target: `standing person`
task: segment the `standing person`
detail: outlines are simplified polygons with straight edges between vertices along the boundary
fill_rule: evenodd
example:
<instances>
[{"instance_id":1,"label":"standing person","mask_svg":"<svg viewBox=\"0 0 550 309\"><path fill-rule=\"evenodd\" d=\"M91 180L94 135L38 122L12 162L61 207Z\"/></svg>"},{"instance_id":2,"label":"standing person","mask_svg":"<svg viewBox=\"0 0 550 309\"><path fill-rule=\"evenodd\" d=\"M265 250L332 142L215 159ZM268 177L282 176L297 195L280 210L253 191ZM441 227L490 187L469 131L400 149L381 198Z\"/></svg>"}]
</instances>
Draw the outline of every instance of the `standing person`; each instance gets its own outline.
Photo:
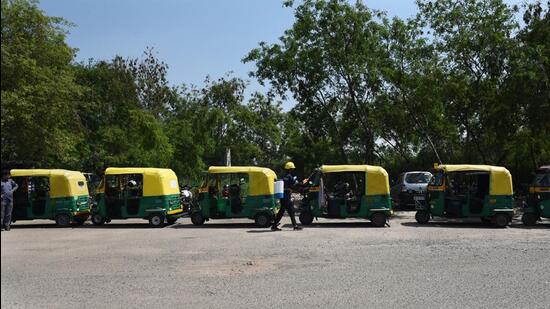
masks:
<instances>
[{"instance_id":1,"label":"standing person","mask_svg":"<svg viewBox=\"0 0 550 309\"><path fill-rule=\"evenodd\" d=\"M16 182L12 180L9 171L2 171L1 192L1 210L2 230L10 231L10 227L13 207L13 193L19 188Z\"/></svg>"},{"instance_id":2,"label":"standing person","mask_svg":"<svg viewBox=\"0 0 550 309\"><path fill-rule=\"evenodd\" d=\"M281 200L281 207L278 212L271 228L272 231L280 231L281 229L277 227L284 214L285 210L288 211L290 217L295 231L303 229L299 226L298 226L295 219L294 208L293 204L291 200L291 194L293 190L298 184L297 179L292 173L295 168L294 162L287 162L284 167L286 174L283 178L284 186L284 196Z\"/></svg>"}]
</instances>

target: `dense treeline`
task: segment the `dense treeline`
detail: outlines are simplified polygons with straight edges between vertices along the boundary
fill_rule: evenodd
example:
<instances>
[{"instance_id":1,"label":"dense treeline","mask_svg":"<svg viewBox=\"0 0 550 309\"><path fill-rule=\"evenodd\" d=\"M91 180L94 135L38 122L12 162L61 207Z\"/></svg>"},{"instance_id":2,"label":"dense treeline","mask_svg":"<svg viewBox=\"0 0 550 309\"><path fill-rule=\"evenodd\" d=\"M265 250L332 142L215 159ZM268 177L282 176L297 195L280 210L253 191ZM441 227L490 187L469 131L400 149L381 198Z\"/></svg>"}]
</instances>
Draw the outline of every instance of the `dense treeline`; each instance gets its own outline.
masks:
<instances>
[{"instance_id":1,"label":"dense treeline","mask_svg":"<svg viewBox=\"0 0 550 309\"><path fill-rule=\"evenodd\" d=\"M139 60L119 57L109 60L94 60L84 63L75 62L76 50L65 43L66 31L71 25L62 18L46 16L32 0L2 0L1 21L1 130L2 163L15 162L36 167L62 167L96 172L104 166L170 166L183 178L195 180L208 165L224 164L228 148L234 165L264 165L277 169L285 159L292 159L303 174L322 163L363 163L383 165L393 174L406 170L429 168L433 162L458 163L482 163L507 166L522 183L536 166L550 163L550 20L549 3L533 2L520 8L510 6L500 1L448 0L418 1L419 14L406 20L388 17L382 12L371 10L362 3L350 4L346 0L285 2L295 13L295 22L275 44L261 43L242 60L257 64L251 76L270 86L270 92L245 96L247 81L235 77L207 78L203 86L171 85L167 80L168 65L160 60L152 49L147 49ZM296 106L284 113L280 103L292 99Z\"/></svg>"}]
</instances>

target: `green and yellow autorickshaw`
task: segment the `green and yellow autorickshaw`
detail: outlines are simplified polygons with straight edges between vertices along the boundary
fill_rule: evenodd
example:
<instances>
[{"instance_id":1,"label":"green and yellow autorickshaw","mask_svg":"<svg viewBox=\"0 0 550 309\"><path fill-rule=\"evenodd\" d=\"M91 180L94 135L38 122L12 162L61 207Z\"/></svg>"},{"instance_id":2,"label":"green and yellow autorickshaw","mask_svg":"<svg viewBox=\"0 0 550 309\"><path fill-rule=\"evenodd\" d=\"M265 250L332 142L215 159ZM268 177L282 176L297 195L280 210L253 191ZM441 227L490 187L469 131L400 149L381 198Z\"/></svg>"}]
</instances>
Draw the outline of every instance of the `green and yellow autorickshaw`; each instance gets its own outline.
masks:
<instances>
[{"instance_id":1,"label":"green and yellow autorickshaw","mask_svg":"<svg viewBox=\"0 0 550 309\"><path fill-rule=\"evenodd\" d=\"M248 218L255 220L255 224L262 227L267 227L272 223L275 215L280 207L279 200L275 197L274 184L277 175L270 169L261 167L235 166L231 167L215 166L211 166L208 170L203 185L199 188L198 197L198 201L192 209L190 215L193 224L197 225L201 225L206 221L210 219Z\"/></svg>"},{"instance_id":2,"label":"green and yellow autorickshaw","mask_svg":"<svg viewBox=\"0 0 550 309\"><path fill-rule=\"evenodd\" d=\"M529 188L529 192L527 200L526 206L523 210L522 221L524 225L530 226L534 225L543 218L550 218L550 164L545 166L542 166L537 170L533 181Z\"/></svg>"},{"instance_id":3,"label":"green and yellow autorickshaw","mask_svg":"<svg viewBox=\"0 0 550 309\"><path fill-rule=\"evenodd\" d=\"M49 219L54 220L58 226L68 226L72 223L80 225L86 221L90 213L90 207L89 194L86 180L83 174L79 172L59 169L12 169L11 172L12 179L18 184L19 188L14 193L12 220Z\"/></svg>"},{"instance_id":4,"label":"green and yellow autorickshaw","mask_svg":"<svg viewBox=\"0 0 550 309\"><path fill-rule=\"evenodd\" d=\"M362 218L369 219L375 227L384 227L392 214L392 205L390 195L388 174L384 168L378 166L362 165L323 165L309 177L309 187L301 204L299 220L304 226L312 223L314 218Z\"/></svg>"},{"instance_id":5,"label":"green and yellow autorickshaw","mask_svg":"<svg viewBox=\"0 0 550 309\"><path fill-rule=\"evenodd\" d=\"M177 219L183 215L183 209L180 202L180 194L177 176L171 169L151 168L125 168L111 167L106 169L96 193L96 203L92 208L92 222L96 225L101 225L114 219L142 218L148 220L150 225L154 227L162 227L166 221L169 225L175 223Z\"/></svg>"},{"instance_id":6,"label":"green and yellow autorickshaw","mask_svg":"<svg viewBox=\"0 0 550 309\"><path fill-rule=\"evenodd\" d=\"M416 204L416 219L418 223L423 224L428 223L431 217L459 218L478 217L485 223L492 223L498 227L504 227L509 224L514 214L514 203L511 173L503 167L484 165L435 165L433 176L427 188L425 200Z\"/></svg>"}]
</instances>

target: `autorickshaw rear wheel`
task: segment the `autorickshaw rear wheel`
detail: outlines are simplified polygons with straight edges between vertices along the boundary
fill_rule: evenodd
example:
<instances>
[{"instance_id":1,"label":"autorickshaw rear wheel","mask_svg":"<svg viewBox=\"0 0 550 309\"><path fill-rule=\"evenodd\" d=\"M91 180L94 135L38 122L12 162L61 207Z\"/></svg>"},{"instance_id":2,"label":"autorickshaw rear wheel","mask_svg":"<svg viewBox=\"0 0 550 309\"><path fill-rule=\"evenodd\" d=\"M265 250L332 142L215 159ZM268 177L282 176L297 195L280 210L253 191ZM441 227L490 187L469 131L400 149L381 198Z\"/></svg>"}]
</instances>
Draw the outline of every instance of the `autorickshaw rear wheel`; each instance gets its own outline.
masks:
<instances>
[{"instance_id":1,"label":"autorickshaw rear wheel","mask_svg":"<svg viewBox=\"0 0 550 309\"><path fill-rule=\"evenodd\" d=\"M99 214L94 214L91 219L91 220L94 225L103 225L105 222L105 218L104 218Z\"/></svg>"},{"instance_id":2,"label":"autorickshaw rear wheel","mask_svg":"<svg viewBox=\"0 0 550 309\"><path fill-rule=\"evenodd\" d=\"M307 212L301 212L299 216L299 219L302 225L308 225L312 224L314 218L312 214L313 213Z\"/></svg>"},{"instance_id":3,"label":"autorickshaw rear wheel","mask_svg":"<svg viewBox=\"0 0 550 309\"><path fill-rule=\"evenodd\" d=\"M269 227L271 224L273 219L271 218L273 217L266 213L264 213L263 212L257 214L254 219L255 219L255 225L265 228L265 227Z\"/></svg>"},{"instance_id":4,"label":"autorickshaw rear wheel","mask_svg":"<svg viewBox=\"0 0 550 309\"><path fill-rule=\"evenodd\" d=\"M153 227L158 228L163 226L164 222L164 216L160 214L154 214L156 215L152 215L149 219L149 224Z\"/></svg>"},{"instance_id":5,"label":"autorickshaw rear wheel","mask_svg":"<svg viewBox=\"0 0 550 309\"><path fill-rule=\"evenodd\" d=\"M387 215L381 212L375 212L371 217L370 219L372 223L375 227L384 227L387 221Z\"/></svg>"},{"instance_id":6,"label":"autorickshaw rear wheel","mask_svg":"<svg viewBox=\"0 0 550 309\"><path fill-rule=\"evenodd\" d=\"M63 214L59 214L61 215L57 215L55 220L57 225L61 227L66 227L70 225L70 219L69 215Z\"/></svg>"},{"instance_id":7,"label":"autorickshaw rear wheel","mask_svg":"<svg viewBox=\"0 0 550 309\"><path fill-rule=\"evenodd\" d=\"M527 226L532 226L536 225L536 224L539 219L537 215L533 213L524 213L521 219L523 224Z\"/></svg>"},{"instance_id":8,"label":"autorickshaw rear wheel","mask_svg":"<svg viewBox=\"0 0 550 309\"><path fill-rule=\"evenodd\" d=\"M503 228L507 226L510 220L510 219L508 214L501 213L497 213L493 218L493 222L495 226L499 228Z\"/></svg>"},{"instance_id":9,"label":"autorickshaw rear wheel","mask_svg":"<svg viewBox=\"0 0 550 309\"><path fill-rule=\"evenodd\" d=\"M196 212L191 215L191 220L194 225L200 225L204 224L205 220L205 219L201 212Z\"/></svg>"},{"instance_id":10,"label":"autorickshaw rear wheel","mask_svg":"<svg viewBox=\"0 0 550 309\"><path fill-rule=\"evenodd\" d=\"M421 210L422 211L417 211L415 215L415 218L418 224L424 224L428 223L430 219L430 215L427 211Z\"/></svg>"}]
</instances>

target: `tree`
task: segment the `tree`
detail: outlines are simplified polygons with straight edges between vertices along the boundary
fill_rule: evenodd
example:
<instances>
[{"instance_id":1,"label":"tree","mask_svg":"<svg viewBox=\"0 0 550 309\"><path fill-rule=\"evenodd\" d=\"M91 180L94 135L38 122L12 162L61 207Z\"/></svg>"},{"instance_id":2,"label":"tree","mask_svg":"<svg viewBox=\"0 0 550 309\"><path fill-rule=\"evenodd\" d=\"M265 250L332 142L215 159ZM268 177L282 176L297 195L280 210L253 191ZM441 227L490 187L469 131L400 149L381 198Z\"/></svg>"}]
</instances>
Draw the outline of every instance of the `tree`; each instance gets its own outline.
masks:
<instances>
[{"instance_id":1,"label":"tree","mask_svg":"<svg viewBox=\"0 0 550 309\"><path fill-rule=\"evenodd\" d=\"M17 0L12 1L1 0L1 99L2 161L24 161L37 167L60 166L74 167L78 165L79 151L77 147L83 136L77 113L77 102L82 89L76 82L71 64L75 51L65 43L66 28L69 24L61 18L46 16L37 6L36 2Z\"/></svg>"},{"instance_id":2,"label":"tree","mask_svg":"<svg viewBox=\"0 0 550 309\"><path fill-rule=\"evenodd\" d=\"M245 62L254 61L257 69L251 74L261 82L269 81L276 93L284 97L289 92L297 102L293 111L306 126L311 135L323 139L328 147L334 149L345 162L350 161L350 156L357 160L369 163L373 162L378 153L377 140L386 138L376 133L373 115L374 103L383 90L384 82L383 73L389 62L387 46L388 22L383 14L369 9L360 2L351 5L344 1L333 0L329 1L305 1L295 9L295 24L281 36L280 43L270 45L265 43L254 49L244 58Z\"/></svg>"}]
</instances>

